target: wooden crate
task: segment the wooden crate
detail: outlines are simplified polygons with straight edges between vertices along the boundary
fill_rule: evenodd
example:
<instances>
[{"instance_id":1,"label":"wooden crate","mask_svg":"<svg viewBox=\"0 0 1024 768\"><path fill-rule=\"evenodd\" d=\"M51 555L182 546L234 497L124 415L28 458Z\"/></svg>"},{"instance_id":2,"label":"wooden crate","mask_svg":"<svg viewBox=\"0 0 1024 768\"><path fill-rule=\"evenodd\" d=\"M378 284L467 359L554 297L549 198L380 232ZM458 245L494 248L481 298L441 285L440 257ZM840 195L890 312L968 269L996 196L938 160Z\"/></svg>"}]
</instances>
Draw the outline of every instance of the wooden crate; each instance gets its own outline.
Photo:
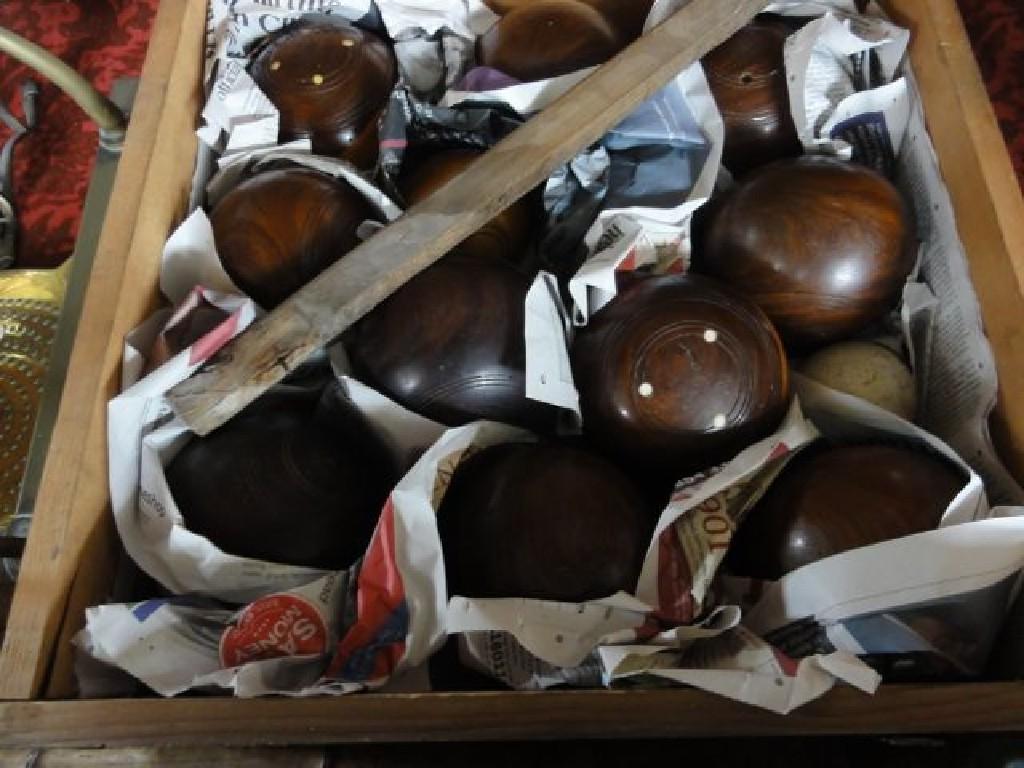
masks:
<instances>
[{"instance_id":1,"label":"wooden crate","mask_svg":"<svg viewBox=\"0 0 1024 768\"><path fill-rule=\"evenodd\" d=\"M107 495L106 405L118 387L123 335L156 307L159 252L184 211L195 158L205 0L164 0L157 18L121 166L102 235L0 658L0 745L170 744L300 744L355 741L536 739L992 731L1024 730L1024 683L1004 682L937 685L884 685L873 698L843 686L785 718L693 690L464 693L353 696L336 699L279 699L73 700L71 636L81 627L84 606L104 601L112 581L117 549ZM1003 385L993 426L1003 457L1017 477L1024 481L1024 395L1014 391L1024 371L1024 204L954 0L888 0L887 10L913 32L911 55L942 170L948 184Z\"/></svg>"}]
</instances>

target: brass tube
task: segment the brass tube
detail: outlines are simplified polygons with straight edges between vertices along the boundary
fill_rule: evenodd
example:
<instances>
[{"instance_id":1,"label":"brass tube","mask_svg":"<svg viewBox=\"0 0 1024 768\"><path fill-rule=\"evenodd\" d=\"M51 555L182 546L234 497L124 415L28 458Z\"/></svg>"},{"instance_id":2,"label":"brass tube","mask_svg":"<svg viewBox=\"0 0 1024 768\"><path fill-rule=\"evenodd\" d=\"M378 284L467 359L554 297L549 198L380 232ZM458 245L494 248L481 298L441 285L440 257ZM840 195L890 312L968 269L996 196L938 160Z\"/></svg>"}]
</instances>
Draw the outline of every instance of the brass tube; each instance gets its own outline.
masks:
<instances>
[{"instance_id":1,"label":"brass tube","mask_svg":"<svg viewBox=\"0 0 1024 768\"><path fill-rule=\"evenodd\" d=\"M109 100L101 94L81 75L57 57L45 49L0 26L0 51L29 66L51 81L79 105L83 110L100 128L100 141L105 145L119 145L123 140L125 129L125 118L119 109Z\"/></svg>"}]
</instances>

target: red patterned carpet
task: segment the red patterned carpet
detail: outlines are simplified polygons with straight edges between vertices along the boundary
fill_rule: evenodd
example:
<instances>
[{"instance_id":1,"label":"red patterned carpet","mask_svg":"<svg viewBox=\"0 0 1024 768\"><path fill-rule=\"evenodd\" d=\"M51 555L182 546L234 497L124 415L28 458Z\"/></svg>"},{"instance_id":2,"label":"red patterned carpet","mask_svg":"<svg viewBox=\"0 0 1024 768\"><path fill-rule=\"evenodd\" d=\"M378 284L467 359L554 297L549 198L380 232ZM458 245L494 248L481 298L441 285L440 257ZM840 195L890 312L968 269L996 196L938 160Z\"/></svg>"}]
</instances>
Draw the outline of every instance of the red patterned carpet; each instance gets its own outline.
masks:
<instances>
[{"instance_id":1,"label":"red patterned carpet","mask_svg":"<svg viewBox=\"0 0 1024 768\"><path fill-rule=\"evenodd\" d=\"M37 127L17 145L15 153L15 196L21 222L17 266L57 266L72 252L97 142L96 128L60 90L0 53L0 98L12 113L22 120L19 85L27 77L32 77L42 86L37 101ZM108 93L117 77L139 75L158 0L0 0L0 24L50 50L83 74L102 92ZM6 141L9 131L0 123L0 142Z\"/></svg>"},{"instance_id":2,"label":"red patterned carpet","mask_svg":"<svg viewBox=\"0 0 1024 768\"><path fill-rule=\"evenodd\" d=\"M18 145L15 170L16 198L23 222L18 261L19 266L52 266L60 263L72 250L96 144L96 131L69 100L46 81L40 81L39 124L33 133ZM48 48L87 76L101 90L107 93L116 77L139 74L158 0L0 0L0 23ZM958 0L1020 178L1024 184L1024 0ZM0 99L20 117L19 83L27 76L27 70L0 54ZM0 141L7 139L7 129L0 124Z\"/></svg>"}]
</instances>

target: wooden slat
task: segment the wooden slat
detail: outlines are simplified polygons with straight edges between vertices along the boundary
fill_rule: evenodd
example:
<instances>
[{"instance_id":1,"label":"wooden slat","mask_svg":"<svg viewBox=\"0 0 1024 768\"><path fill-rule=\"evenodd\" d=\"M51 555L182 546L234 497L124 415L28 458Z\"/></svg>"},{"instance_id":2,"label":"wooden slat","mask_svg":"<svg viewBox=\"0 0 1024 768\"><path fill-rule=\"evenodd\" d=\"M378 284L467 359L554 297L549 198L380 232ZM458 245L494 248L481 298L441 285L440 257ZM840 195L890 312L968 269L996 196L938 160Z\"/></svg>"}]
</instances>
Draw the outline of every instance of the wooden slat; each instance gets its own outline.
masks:
<instances>
[{"instance_id":1,"label":"wooden slat","mask_svg":"<svg viewBox=\"0 0 1024 768\"><path fill-rule=\"evenodd\" d=\"M237 745L306 745L361 742L476 741L593 738L598 739L801 735L806 734L917 734L974 731L1018 731L1024 729L1024 684L1001 683L922 686L884 686L874 697L843 687L785 717L691 690L369 695L314 699L202 699L0 703L0 746L22 746Z\"/></svg>"},{"instance_id":2,"label":"wooden slat","mask_svg":"<svg viewBox=\"0 0 1024 768\"><path fill-rule=\"evenodd\" d=\"M763 0L694 0L475 161L466 171L339 261L224 348L201 372L172 389L167 399L192 430L202 435L217 428L414 276L548 177L556 168L596 140L681 71L734 33L768 4Z\"/></svg>"},{"instance_id":3,"label":"wooden slat","mask_svg":"<svg viewBox=\"0 0 1024 768\"><path fill-rule=\"evenodd\" d=\"M224 768L325 768L328 764L324 749L309 749L257 748L233 749L209 747L197 748L145 748L103 749L38 749L0 750L0 768L216 768L220 765Z\"/></svg>"},{"instance_id":4,"label":"wooden slat","mask_svg":"<svg viewBox=\"0 0 1024 768\"><path fill-rule=\"evenodd\" d=\"M981 306L986 333L994 351L1001 387L992 426L1002 457L1016 477L1024 480L1024 398L1019 390L1024 378L1024 200L1002 135L955 1L951 0L888 0L885 4L896 19L912 30L911 59L921 92L928 127L957 216L958 229L968 256L970 272Z\"/></svg>"},{"instance_id":5,"label":"wooden slat","mask_svg":"<svg viewBox=\"0 0 1024 768\"><path fill-rule=\"evenodd\" d=\"M174 220L180 214L192 166L179 150L194 130L205 6L201 1L164 0L157 15L125 145L97 252L39 493L0 657L0 698L17 699L39 696L60 629L73 579L108 578L109 564L93 558L103 537L97 530L110 525L106 469L106 402L116 390L124 335L154 305L160 250ZM142 228L149 239L139 240L136 230L141 210L143 218L156 216ZM134 250L138 258L125 257Z\"/></svg>"},{"instance_id":6,"label":"wooden slat","mask_svg":"<svg viewBox=\"0 0 1024 768\"><path fill-rule=\"evenodd\" d=\"M84 625L84 613L87 607L111 601L110 587L113 582L119 556L124 556L117 538L117 533L108 516L104 515L90 532L88 538L82 542L80 553L81 565L77 568L68 594L62 623L51 653L52 661L45 682L45 688L33 697L56 699L74 697L78 691L74 677L74 665L75 653L72 639Z\"/></svg>"}]
</instances>

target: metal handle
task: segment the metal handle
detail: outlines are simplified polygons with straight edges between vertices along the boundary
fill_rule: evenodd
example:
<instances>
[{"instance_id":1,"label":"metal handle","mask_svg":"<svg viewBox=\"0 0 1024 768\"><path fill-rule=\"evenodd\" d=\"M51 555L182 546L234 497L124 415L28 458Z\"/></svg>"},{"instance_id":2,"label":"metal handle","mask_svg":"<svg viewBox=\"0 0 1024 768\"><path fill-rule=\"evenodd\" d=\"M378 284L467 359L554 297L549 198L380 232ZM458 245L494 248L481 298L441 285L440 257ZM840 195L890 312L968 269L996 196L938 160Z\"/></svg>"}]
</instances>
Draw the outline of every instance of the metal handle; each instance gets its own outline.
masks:
<instances>
[{"instance_id":1,"label":"metal handle","mask_svg":"<svg viewBox=\"0 0 1024 768\"><path fill-rule=\"evenodd\" d=\"M45 49L25 39L6 28L0 26L0 50L37 71L51 81L79 105L83 110L99 127L101 144L108 147L117 147L123 143L126 122L123 114L112 102L101 94L83 77L64 62Z\"/></svg>"}]
</instances>

